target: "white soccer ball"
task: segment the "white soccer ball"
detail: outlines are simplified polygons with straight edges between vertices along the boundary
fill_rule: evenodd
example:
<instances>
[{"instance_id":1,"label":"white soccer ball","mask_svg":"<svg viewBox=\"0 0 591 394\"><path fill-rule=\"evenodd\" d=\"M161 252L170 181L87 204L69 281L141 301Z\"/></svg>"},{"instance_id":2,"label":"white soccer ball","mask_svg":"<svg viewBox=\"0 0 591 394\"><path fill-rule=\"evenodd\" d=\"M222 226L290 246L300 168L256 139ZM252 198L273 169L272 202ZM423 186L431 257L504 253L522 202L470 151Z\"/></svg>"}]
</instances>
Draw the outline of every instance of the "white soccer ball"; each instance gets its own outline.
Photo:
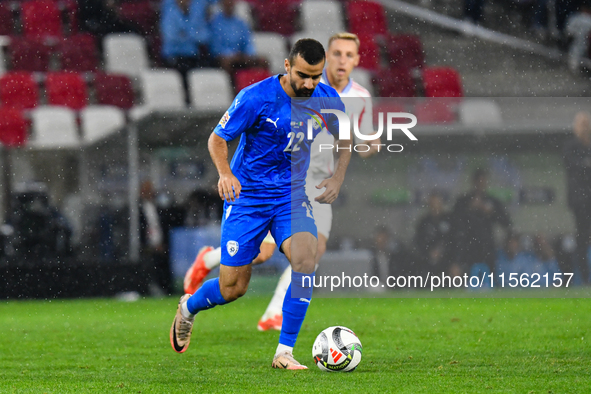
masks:
<instances>
[{"instance_id":1,"label":"white soccer ball","mask_svg":"<svg viewBox=\"0 0 591 394\"><path fill-rule=\"evenodd\" d=\"M342 326L334 326L324 330L319 334L314 343L312 350L314 361L320 370L325 371L336 371L347 372L352 371L357 367L361 360L362 352L362 346L359 339L352 330Z\"/></svg>"}]
</instances>

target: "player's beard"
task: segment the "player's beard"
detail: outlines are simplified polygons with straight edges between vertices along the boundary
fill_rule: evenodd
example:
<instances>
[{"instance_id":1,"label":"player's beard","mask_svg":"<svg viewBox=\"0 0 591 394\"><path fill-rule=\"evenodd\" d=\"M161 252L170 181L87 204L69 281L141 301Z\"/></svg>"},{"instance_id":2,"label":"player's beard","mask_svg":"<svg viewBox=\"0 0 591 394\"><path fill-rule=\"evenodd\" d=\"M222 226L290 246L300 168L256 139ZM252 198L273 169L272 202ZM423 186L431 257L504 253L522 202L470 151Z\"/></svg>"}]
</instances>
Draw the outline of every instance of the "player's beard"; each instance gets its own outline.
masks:
<instances>
[{"instance_id":1,"label":"player's beard","mask_svg":"<svg viewBox=\"0 0 591 394\"><path fill-rule=\"evenodd\" d=\"M314 91L314 89L308 89L304 87L298 89L293 79L294 78L290 78L290 85L295 93L296 97L311 97Z\"/></svg>"}]
</instances>

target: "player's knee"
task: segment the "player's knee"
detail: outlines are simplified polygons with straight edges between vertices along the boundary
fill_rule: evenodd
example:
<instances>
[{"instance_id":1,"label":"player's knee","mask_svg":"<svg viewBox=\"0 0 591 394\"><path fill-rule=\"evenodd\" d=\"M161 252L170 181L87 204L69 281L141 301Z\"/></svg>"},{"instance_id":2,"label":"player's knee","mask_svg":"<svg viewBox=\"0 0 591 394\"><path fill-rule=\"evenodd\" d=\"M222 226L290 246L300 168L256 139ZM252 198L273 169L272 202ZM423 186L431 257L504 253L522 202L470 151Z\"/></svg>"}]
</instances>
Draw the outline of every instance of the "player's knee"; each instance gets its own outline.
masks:
<instances>
[{"instance_id":1,"label":"player's knee","mask_svg":"<svg viewBox=\"0 0 591 394\"><path fill-rule=\"evenodd\" d=\"M223 297L226 301L230 302L235 300L245 295L248 289L248 283L241 283L239 282L231 286L226 286L220 289Z\"/></svg>"}]
</instances>

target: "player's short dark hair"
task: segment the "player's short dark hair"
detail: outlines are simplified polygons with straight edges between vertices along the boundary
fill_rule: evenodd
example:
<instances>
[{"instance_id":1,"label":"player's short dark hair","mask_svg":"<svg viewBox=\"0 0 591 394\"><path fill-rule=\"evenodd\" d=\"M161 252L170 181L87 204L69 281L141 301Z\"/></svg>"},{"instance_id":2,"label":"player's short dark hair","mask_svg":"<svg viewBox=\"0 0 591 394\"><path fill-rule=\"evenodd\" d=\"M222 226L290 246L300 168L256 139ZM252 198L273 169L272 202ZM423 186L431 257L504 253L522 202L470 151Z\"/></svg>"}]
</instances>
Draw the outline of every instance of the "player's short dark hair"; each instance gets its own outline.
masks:
<instances>
[{"instance_id":1,"label":"player's short dark hair","mask_svg":"<svg viewBox=\"0 0 591 394\"><path fill-rule=\"evenodd\" d=\"M307 63L311 65L315 65L326 59L325 58L325 51L321 43L316 40L309 38L305 38L299 40L293 45L289 54L288 60L293 67L295 60L298 55L302 57Z\"/></svg>"}]
</instances>

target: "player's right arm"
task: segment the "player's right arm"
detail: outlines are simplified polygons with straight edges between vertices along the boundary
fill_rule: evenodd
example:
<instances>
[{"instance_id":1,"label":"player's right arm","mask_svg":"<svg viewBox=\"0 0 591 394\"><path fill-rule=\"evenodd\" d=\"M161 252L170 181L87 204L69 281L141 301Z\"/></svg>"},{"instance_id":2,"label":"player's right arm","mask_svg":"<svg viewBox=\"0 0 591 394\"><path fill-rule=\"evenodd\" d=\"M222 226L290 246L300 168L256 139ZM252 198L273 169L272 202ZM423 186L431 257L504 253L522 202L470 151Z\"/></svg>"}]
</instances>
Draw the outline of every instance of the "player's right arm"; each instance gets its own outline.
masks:
<instances>
[{"instance_id":1,"label":"player's right arm","mask_svg":"<svg viewBox=\"0 0 591 394\"><path fill-rule=\"evenodd\" d=\"M235 201L239 196L241 189L241 185L237 178L233 175L228 162L228 146L226 141L214 132L212 132L208 141L208 148L213 162L219 174L218 191L221 198L225 201Z\"/></svg>"}]
</instances>

